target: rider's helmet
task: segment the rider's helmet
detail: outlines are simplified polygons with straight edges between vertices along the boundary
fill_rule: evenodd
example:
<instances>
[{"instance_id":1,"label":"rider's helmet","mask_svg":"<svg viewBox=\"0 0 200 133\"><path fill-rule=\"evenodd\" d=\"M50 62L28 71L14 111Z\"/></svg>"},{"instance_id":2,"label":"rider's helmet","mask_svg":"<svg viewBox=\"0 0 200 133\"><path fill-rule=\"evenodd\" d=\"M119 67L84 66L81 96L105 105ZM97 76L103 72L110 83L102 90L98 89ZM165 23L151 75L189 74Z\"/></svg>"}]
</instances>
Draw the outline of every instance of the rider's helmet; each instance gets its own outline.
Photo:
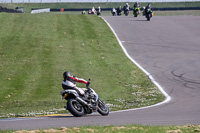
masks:
<instances>
[{"instance_id":1,"label":"rider's helmet","mask_svg":"<svg viewBox=\"0 0 200 133\"><path fill-rule=\"evenodd\" d=\"M149 2L148 7L151 7L151 4Z\"/></svg>"},{"instance_id":2,"label":"rider's helmet","mask_svg":"<svg viewBox=\"0 0 200 133\"><path fill-rule=\"evenodd\" d=\"M128 6L128 3L126 3L126 6Z\"/></svg>"},{"instance_id":3,"label":"rider's helmet","mask_svg":"<svg viewBox=\"0 0 200 133\"><path fill-rule=\"evenodd\" d=\"M67 71L63 73L63 76L64 80L68 79L70 75L71 76L72 76L70 72Z\"/></svg>"}]
</instances>

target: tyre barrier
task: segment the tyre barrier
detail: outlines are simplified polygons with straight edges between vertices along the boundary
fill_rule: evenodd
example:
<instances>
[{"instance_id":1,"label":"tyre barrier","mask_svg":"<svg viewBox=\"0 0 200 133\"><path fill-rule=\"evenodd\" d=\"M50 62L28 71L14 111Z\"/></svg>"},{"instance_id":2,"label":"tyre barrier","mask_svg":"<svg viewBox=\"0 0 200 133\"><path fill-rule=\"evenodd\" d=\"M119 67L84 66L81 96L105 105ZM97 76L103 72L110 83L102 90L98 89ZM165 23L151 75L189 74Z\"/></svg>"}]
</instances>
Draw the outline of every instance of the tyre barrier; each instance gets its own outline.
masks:
<instances>
[{"instance_id":1,"label":"tyre barrier","mask_svg":"<svg viewBox=\"0 0 200 133\"><path fill-rule=\"evenodd\" d=\"M9 9L5 7L1 7L0 5L0 12L15 13L21 13L23 12L19 11L13 9Z\"/></svg>"}]
</instances>

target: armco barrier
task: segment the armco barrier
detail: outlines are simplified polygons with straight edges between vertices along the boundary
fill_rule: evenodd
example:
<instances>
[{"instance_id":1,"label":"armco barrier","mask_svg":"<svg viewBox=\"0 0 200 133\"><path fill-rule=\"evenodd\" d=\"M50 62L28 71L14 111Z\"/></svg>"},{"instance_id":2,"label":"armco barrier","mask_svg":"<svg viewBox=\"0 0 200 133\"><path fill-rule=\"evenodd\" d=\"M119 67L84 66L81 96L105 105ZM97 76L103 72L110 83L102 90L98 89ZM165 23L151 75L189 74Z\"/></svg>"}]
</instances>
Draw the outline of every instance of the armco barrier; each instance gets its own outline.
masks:
<instances>
[{"instance_id":1,"label":"armco barrier","mask_svg":"<svg viewBox=\"0 0 200 133\"><path fill-rule=\"evenodd\" d=\"M50 8L45 8L47 9L35 9L33 10L32 8L31 14L42 13L46 12L50 12Z\"/></svg>"}]
</instances>

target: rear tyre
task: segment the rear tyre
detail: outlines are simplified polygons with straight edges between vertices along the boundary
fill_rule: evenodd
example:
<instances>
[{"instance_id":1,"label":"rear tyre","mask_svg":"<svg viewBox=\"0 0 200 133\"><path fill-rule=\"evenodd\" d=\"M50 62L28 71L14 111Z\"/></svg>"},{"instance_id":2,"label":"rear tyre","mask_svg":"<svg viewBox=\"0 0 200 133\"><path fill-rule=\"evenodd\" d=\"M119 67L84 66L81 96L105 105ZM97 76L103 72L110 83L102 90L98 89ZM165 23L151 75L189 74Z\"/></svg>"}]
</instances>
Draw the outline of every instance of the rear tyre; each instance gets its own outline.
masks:
<instances>
[{"instance_id":1,"label":"rear tyre","mask_svg":"<svg viewBox=\"0 0 200 133\"><path fill-rule=\"evenodd\" d=\"M80 117L86 114L85 113L83 106L76 100L74 99L69 99L67 102L67 109L68 109L70 113L76 117Z\"/></svg>"},{"instance_id":2,"label":"rear tyre","mask_svg":"<svg viewBox=\"0 0 200 133\"><path fill-rule=\"evenodd\" d=\"M97 110L101 115L106 116L109 114L109 109L105 104L104 102L99 99L98 100L98 110Z\"/></svg>"}]
</instances>

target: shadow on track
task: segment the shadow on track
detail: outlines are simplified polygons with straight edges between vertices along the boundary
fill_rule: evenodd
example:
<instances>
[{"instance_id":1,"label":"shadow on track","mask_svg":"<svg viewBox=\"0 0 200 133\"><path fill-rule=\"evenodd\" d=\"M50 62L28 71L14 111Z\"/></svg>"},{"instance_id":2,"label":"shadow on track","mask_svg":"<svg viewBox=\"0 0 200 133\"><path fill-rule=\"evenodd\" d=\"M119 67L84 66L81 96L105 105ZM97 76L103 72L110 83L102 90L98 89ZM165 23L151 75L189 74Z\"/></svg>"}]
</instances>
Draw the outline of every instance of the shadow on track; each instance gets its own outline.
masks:
<instances>
[{"instance_id":1,"label":"shadow on track","mask_svg":"<svg viewBox=\"0 0 200 133\"><path fill-rule=\"evenodd\" d=\"M64 115L50 116L45 116L43 117L52 118L72 118L72 117L76 118L89 117L100 116L102 116L96 113L88 115L87 115L80 117L76 117L70 114Z\"/></svg>"},{"instance_id":2,"label":"shadow on track","mask_svg":"<svg viewBox=\"0 0 200 133\"><path fill-rule=\"evenodd\" d=\"M133 21L148 21L146 20L130 20Z\"/></svg>"}]
</instances>

